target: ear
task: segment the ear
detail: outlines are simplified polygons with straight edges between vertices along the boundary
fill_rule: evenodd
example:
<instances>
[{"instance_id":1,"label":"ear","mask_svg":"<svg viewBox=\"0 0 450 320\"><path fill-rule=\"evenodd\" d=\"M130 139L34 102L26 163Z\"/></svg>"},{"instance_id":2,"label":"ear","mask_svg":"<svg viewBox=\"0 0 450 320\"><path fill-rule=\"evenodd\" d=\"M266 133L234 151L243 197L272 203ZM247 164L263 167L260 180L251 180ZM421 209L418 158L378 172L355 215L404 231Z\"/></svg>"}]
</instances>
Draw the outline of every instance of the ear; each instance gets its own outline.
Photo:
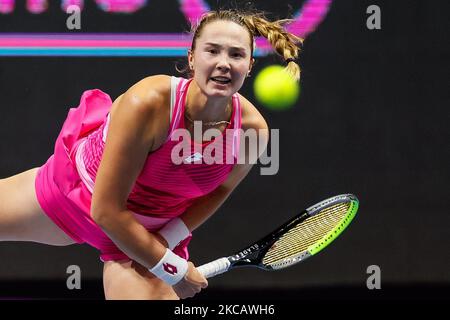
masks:
<instances>
[{"instance_id":1,"label":"ear","mask_svg":"<svg viewBox=\"0 0 450 320\"><path fill-rule=\"evenodd\" d=\"M193 54L192 50L190 48L188 51L188 62L190 70L193 70L194 61Z\"/></svg>"},{"instance_id":2,"label":"ear","mask_svg":"<svg viewBox=\"0 0 450 320\"><path fill-rule=\"evenodd\" d=\"M255 62L255 59L252 57L250 61L249 69L248 73L251 73L251 71Z\"/></svg>"}]
</instances>

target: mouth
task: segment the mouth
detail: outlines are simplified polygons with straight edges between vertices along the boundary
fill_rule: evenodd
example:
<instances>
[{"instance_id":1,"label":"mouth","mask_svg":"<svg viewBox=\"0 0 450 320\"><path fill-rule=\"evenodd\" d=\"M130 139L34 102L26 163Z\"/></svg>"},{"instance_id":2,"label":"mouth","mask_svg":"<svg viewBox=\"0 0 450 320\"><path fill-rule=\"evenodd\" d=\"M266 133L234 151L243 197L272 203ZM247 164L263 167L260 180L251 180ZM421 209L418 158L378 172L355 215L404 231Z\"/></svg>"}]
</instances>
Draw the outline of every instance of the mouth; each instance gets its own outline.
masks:
<instances>
[{"instance_id":1,"label":"mouth","mask_svg":"<svg viewBox=\"0 0 450 320\"><path fill-rule=\"evenodd\" d=\"M231 83L231 79L226 77L220 76L216 77L211 77L210 80L214 81L214 82L219 84L221 85L225 85Z\"/></svg>"}]
</instances>

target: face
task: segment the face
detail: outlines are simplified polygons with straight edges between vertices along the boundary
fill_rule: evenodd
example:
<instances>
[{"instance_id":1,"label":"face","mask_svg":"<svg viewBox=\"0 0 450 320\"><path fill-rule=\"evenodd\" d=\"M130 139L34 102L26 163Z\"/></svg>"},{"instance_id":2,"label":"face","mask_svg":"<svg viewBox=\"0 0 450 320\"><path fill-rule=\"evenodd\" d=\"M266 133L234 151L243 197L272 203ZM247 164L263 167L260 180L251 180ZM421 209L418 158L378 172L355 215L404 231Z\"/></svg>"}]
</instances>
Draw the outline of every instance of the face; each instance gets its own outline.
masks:
<instances>
[{"instance_id":1,"label":"face","mask_svg":"<svg viewBox=\"0 0 450 320\"><path fill-rule=\"evenodd\" d=\"M204 94L211 97L230 97L242 87L243 83L253 64L254 60L251 56L250 35L247 29L234 22L221 20L209 23L204 27L196 41L195 50L188 55L189 65L193 67L194 73L194 79Z\"/></svg>"}]
</instances>

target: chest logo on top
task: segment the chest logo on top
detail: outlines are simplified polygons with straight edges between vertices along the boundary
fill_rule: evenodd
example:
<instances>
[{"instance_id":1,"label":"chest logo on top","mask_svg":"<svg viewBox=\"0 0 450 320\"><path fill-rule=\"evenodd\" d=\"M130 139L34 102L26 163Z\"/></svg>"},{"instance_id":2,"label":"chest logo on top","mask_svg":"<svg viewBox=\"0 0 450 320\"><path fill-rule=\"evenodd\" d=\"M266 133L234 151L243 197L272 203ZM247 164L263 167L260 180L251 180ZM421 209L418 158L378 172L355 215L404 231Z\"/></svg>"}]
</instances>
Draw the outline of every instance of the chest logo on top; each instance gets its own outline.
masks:
<instances>
[{"instance_id":1,"label":"chest logo on top","mask_svg":"<svg viewBox=\"0 0 450 320\"><path fill-rule=\"evenodd\" d=\"M203 158L202 154L198 152L195 152L195 153L189 156L182 161L185 163L193 163L199 161Z\"/></svg>"}]
</instances>

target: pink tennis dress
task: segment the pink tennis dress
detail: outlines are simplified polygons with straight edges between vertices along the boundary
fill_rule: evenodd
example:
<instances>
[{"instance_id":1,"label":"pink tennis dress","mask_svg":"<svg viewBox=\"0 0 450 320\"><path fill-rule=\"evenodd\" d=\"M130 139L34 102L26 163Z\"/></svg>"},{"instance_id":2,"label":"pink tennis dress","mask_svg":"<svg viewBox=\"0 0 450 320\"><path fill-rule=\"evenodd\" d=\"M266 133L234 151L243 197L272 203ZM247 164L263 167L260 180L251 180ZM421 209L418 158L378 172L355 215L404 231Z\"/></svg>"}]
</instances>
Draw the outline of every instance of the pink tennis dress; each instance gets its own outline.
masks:
<instances>
[{"instance_id":1,"label":"pink tennis dress","mask_svg":"<svg viewBox=\"0 0 450 320\"><path fill-rule=\"evenodd\" d=\"M193 140L181 139L177 132L184 128L184 112L187 89L191 81L181 78L171 77L171 100L170 127L167 140L162 146L148 155L144 166L136 181L127 201L127 207L150 233L157 231L173 218L179 216L198 198L211 192L225 181L237 160L239 145L239 133L241 126L241 107L237 93L232 98L233 111L230 123L222 136L218 136L210 142L198 143ZM86 243L98 249L102 261L131 259L121 251L93 220L90 213L92 195L97 170L101 160L107 136L112 102L109 96L99 89L84 91L78 108L71 108L56 141L54 153L39 170L35 182L37 198L43 210L62 230L78 243ZM191 235L174 249L175 253L187 260L189 256L187 248ZM182 155L181 161L173 161L173 150L187 144L191 153ZM208 149L212 151L207 153L220 161L207 161L204 151Z\"/></svg>"}]
</instances>

